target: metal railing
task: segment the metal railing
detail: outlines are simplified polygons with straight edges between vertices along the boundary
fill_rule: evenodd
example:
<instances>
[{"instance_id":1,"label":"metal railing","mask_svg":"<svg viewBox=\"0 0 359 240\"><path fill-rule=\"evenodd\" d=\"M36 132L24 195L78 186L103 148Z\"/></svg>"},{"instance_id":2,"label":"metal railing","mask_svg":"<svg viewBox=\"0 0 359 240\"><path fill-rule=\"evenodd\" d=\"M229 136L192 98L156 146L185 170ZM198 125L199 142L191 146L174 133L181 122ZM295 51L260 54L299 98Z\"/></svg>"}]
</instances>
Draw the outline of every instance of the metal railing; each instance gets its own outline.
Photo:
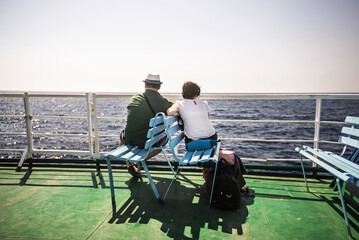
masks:
<instances>
[{"instance_id":1,"label":"metal railing","mask_svg":"<svg viewBox=\"0 0 359 240\"><path fill-rule=\"evenodd\" d=\"M0 115L0 120L6 118L14 119L25 118L26 132L4 132L0 130L0 135L26 135L27 145L26 149L0 149L0 151L13 152L24 152L19 164L20 166L26 158L30 158L34 154L68 154L93 156L94 159L99 159L103 153L100 149L100 142L102 137L118 137L118 133L114 134L100 134L99 129L99 121L104 120L125 120L125 118L115 117L108 117L98 116L98 99L121 98L128 98L132 96L128 94L99 94L93 93L71 94L46 94L24 93L19 94L5 93L0 93L0 98L22 98L24 103L24 115ZM321 108L323 99L345 99L350 100L355 99L359 99L359 93L352 94L229 94L223 95L213 94L201 95L205 99L230 99L257 100L261 99L274 100L305 99L315 99L316 103L314 120L284 120L268 119L262 120L250 119L246 120L238 119L212 119L213 122L226 122L243 123L247 122L254 123L297 123L301 124L308 123L314 124L314 134L313 139L276 139L244 138L220 138L224 141L229 140L237 141L291 143L295 142L300 143L313 143L313 147L318 147L319 143L329 143L334 144L337 142L320 140L320 123L341 124L345 122L327 121L321 121ZM75 98L84 99L84 104L86 104L86 116L57 116L31 115L30 98ZM86 120L87 128L87 134L41 133L34 133L32 126L32 119L42 119L44 118L80 119ZM88 150L66 150L48 149L46 150L34 148L34 144L33 136L41 136L39 135L49 136L84 137L88 137ZM264 159L242 159L253 161L297 161L300 159L283 159L268 158ZM173 99L180 98L179 95L173 94L172 95L164 94L168 98Z\"/></svg>"},{"instance_id":2,"label":"metal railing","mask_svg":"<svg viewBox=\"0 0 359 240\"><path fill-rule=\"evenodd\" d=\"M0 151L5 152L23 152L22 156L18 164L18 166L20 169L23 163L26 158L31 158L35 154L64 154L87 155L93 155L93 139L91 119L91 93L81 94L31 94L27 93L21 94L6 94L2 93L0 97L5 98L23 98L24 115L0 115L0 119L3 118L17 119L21 118L25 118L25 124L26 132L4 132L0 130L0 135L26 135L26 143L27 147L24 149L8 149L4 148L0 149ZM57 116L35 115L31 115L30 98L83 98L87 107L86 116ZM35 119L48 119L46 118L71 119L87 119L87 134L76 134L42 133L33 133L32 122ZM74 150L40 149L34 148L34 143L33 136L60 136L73 137L84 136L88 137L88 150Z\"/></svg>"}]
</instances>

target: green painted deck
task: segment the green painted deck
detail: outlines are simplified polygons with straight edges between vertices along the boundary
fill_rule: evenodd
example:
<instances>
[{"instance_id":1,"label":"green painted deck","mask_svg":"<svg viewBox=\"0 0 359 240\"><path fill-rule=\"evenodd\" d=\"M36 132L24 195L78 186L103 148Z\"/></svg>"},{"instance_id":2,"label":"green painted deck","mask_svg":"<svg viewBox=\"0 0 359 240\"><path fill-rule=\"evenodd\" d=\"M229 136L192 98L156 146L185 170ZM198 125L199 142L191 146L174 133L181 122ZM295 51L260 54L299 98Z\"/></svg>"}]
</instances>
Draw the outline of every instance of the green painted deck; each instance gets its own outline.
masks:
<instances>
[{"instance_id":1,"label":"green painted deck","mask_svg":"<svg viewBox=\"0 0 359 240\"><path fill-rule=\"evenodd\" d=\"M338 194L329 187L330 180L309 179L311 193L307 192L302 178L252 175L246 175L247 185L251 190L250 195L243 195L239 211L230 212L209 208L203 186L204 182L200 173L185 172L174 185L163 205L159 205L155 198L146 178L142 181L134 179L124 170L113 170L116 189L117 213L113 219L107 170L101 169L100 175L95 169L34 168L30 175L25 168L20 172L15 172L15 167L0 167L0 239L337 239L350 239L346 229ZM347 204L353 237L359 239L358 211L357 207ZM151 171L162 196L171 178L171 173ZM350 198L350 193L346 192L346 196ZM357 197L352 197L357 201Z\"/></svg>"}]
</instances>

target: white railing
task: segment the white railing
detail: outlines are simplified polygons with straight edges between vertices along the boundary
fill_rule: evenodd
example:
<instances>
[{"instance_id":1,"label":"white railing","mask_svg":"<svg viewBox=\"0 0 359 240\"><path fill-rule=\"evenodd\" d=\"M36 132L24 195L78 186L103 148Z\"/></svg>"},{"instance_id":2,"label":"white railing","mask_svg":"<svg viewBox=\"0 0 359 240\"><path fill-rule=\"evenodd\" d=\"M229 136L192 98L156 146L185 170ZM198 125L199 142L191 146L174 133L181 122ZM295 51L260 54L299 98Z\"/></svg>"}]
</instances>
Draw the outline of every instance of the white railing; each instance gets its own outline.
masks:
<instances>
[{"instance_id":1,"label":"white railing","mask_svg":"<svg viewBox=\"0 0 359 240\"><path fill-rule=\"evenodd\" d=\"M124 118L116 117L106 117L98 116L98 99L121 98L128 98L132 96L128 94L97 94L93 93L71 94L45 94L23 93L19 94L5 93L0 93L0 98L22 98L24 103L24 115L0 115L0 120L6 118L14 119L25 118L26 132L4 132L0 130L0 135L26 135L27 143L26 149L0 149L0 151L13 152L24 152L19 165L27 158L31 158L33 154L61 154L84 155L92 156L96 159L100 159L101 155L106 152L100 151L100 141L102 137L118 137L118 133L114 134L99 134L99 121L104 119L109 120L125 120ZM318 147L318 143L328 143L335 144L336 142L320 140L320 123L341 124L345 122L325 121L321 121L321 111L322 99L359 99L359 93L352 94L229 94L223 95L213 94L201 95L205 99L242 99L246 100L263 99L273 100L304 99L316 99L316 108L314 120L279 120L271 119L259 120L251 119L247 120L233 119L226 120L218 119L210 120L214 122L227 122L242 123L246 122L255 123L310 123L314 124L314 134L313 139L267 139L245 138L220 138L224 141L228 140L239 141L262 142L281 142L288 143L292 142L303 143L313 143L314 147ZM30 98L77 98L84 99L84 104L86 104L86 116L57 116L31 115ZM86 119L87 129L87 134L32 133L32 120L42 118L82 119ZM33 136L39 136L41 135L45 136L88 137L88 150L66 150L48 149L46 150L33 148ZM253 161L297 161L300 159L279 159L268 158L264 159L242 159ZM168 95L164 94L167 98L174 99L179 98L179 95Z\"/></svg>"},{"instance_id":2,"label":"white railing","mask_svg":"<svg viewBox=\"0 0 359 240\"><path fill-rule=\"evenodd\" d=\"M0 149L0 151L5 152L24 152L24 153L19 163L20 166L25 158L31 158L33 154L64 154L87 155L93 155L93 139L91 119L91 103L90 101L91 97L91 93L81 94L30 94L26 93L22 94L6 94L2 93L0 97L5 98L23 98L24 106L24 115L0 115L0 118L8 118L13 119L24 118L25 120L26 132L2 132L0 129L0 135L26 135L26 142L27 146L26 149L8 149L4 148ZM87 107L87 116L56 116L34 115L31 114L30 99L32 98L83 98L85 103ZM79 119L87 119L87 134L69 134L47 133L34 133L32 130L32 119L44 119L46 118ZM68 150L46 149L46 150L34 148L33 143L33 136L65 136L70 137L77 136L84 136L88 137L88 150Z\"/></svg>"}]
</instances>

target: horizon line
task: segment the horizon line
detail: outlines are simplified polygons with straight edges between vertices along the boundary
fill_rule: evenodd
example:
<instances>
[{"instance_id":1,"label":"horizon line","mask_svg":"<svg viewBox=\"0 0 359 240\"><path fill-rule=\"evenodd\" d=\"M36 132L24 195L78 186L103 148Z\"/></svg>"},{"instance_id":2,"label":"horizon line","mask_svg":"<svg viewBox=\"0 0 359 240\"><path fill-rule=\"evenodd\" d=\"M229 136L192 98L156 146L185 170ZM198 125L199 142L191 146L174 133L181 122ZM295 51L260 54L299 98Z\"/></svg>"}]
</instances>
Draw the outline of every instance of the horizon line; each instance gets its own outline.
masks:
<instances>
[{"instance_id":1,"label":"horizon line","mask_svg":"<svg viewBox=\"0 0 359 240\"><path fill-rule=\"evenodd\" d=\"M328 91L324 92L202 92L201 95L246 95L244 94L256 95L260 94L261 95L274 95L272 94L279 95L288 95L304 94L308 95L313 94L317 95L328 94L345 94L343 95L359 94L359 92L331 92ZM65 91L48 91L40 90L42 91L33 90L29 91L15 90L0 90L0 93L5 94L7 93L14 94L18 93L19 94L25 93L36 94L36 93L43 94L47 93L52 94L52 93L61 94L83 94L87 93L98 94L123 94L125 95L142 93L144 91L132 91L134 92L128 91L119 92L107 91L71 91L73 90ZM181 92L159 92L163 95L181 95Z\"/></svg>"}]
</instances>

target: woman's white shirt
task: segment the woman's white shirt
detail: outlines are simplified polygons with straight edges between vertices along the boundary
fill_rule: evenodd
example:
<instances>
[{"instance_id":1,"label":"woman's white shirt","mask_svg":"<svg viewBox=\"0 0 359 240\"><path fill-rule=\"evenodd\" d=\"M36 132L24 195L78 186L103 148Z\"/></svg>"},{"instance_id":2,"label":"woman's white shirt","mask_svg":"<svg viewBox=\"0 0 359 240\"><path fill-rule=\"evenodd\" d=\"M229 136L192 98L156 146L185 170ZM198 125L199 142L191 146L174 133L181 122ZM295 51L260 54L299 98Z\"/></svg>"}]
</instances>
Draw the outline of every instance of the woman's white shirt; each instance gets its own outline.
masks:
<instances>
[{"instance_id":1,"label":"woman's white shirt","mask_svg":"<svg viewBox=\"0 0 359 240\"><path fill-rule=\"evenodd\" d=\"M215 134L215 130L211 123L209 119L209 115L210 109L207 102L203 100L199 99L184 99L180 100L177 100L175 104L178 106L179 112L183 120L184 124L184 132L187 137L191 139L195 140L203 138L207 138Z\"/></svg>"}]
</instances>

